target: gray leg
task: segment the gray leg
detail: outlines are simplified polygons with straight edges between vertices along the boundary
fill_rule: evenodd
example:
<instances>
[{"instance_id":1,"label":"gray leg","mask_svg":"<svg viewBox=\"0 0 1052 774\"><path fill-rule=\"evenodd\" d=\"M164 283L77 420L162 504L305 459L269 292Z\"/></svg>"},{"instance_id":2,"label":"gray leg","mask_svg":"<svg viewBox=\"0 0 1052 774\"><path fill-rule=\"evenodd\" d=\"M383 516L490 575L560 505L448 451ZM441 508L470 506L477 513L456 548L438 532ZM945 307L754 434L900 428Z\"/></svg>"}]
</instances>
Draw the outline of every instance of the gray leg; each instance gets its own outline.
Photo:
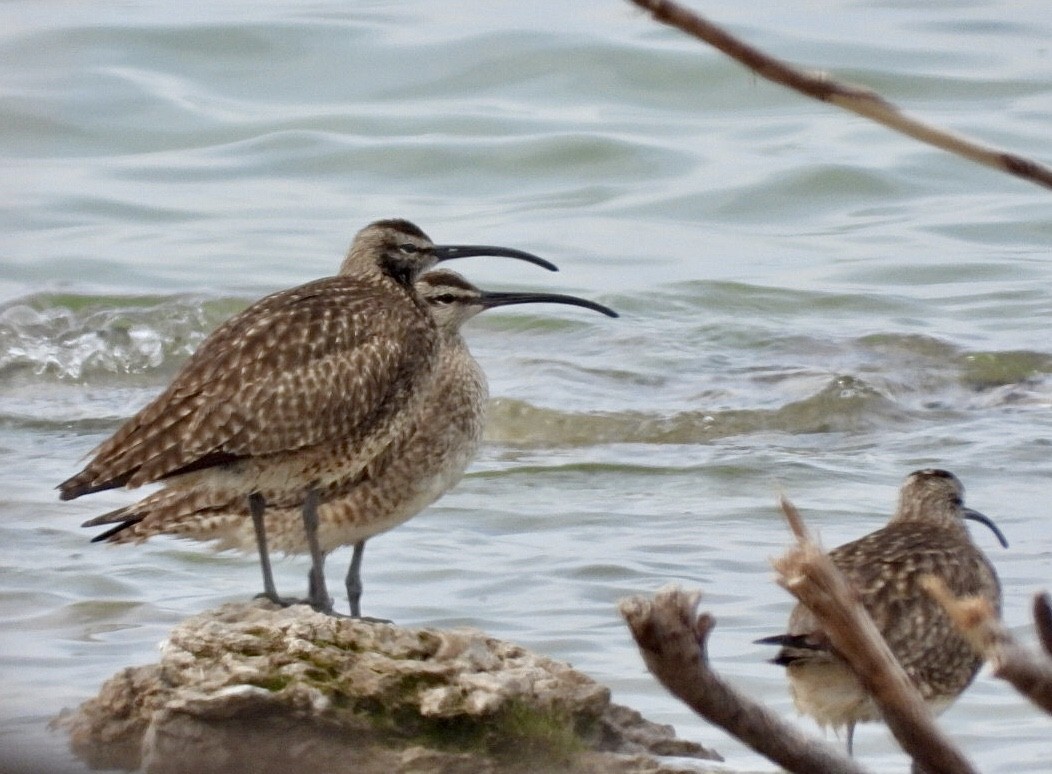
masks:
<instances>
[{"instance_id":1,"label":"gray leg","mask_svg":"<svg viewBox=\"0 0 1052 774\"><path fill-rule=\"evenodd\" d=\"M353 552L345 583L347 592L351 616L355 618L361 618L360 601L363 589L363 585L361 577L361 566L364 553L365 541L363 540L354 544Z\"/></svg>"},{"instance_id":2,"label":"gray leg","mask_svg":"<svg viewBox=\"0 0 1052 774\"><path fill-rule=\"evenodd\" d=\"M320 612L332 613L332 600L327 591L324 575L324 565L325 555L321 550L317 535L318 527L318 507L319 495L317 489L312 486L307 490L302 513L304 527L312 561L312 565L309 577L309 602L314 609Z\"/></svg>"},{"instance_id":3,"label":"gray leg","mask_svg":"<svg viewBox=\"0 0 1052 774\"><path fill-rule=\"evenodd\" d=\"M261 567L263 575L264 587L263 596L278 604L284 604L277 593L273 578L265 530L264 519L265 502L263 496L258 493L251 493L248 498L250 511L253 522Z\"/></svg>"},{"instance_id":4,"label":"gray leg","mask_svg":"<svg viewBox=\"0 0 1052 774\"><path fill-rule=\"evenodd\" d=\"M847 752L849 757L853 757L853 736L855 728L855 722L849 722L847 726L846 738L847 740Z\"/></svg>"},{"instance_id":5,"label":"gray leg","mask_svg":"<svg viewBox=\"0 0 1052 774\"><path fill-rule=\"evenodd\" d=\"M392 623L389 619L360 616L360 600L363 588L361 577L361 567L364 554L365 539L354 544L353 554L346 578L346 586L351 614L352 618L362 621L376 623Z\"/></svg>"},{"instance_id":6,"label":"gray leg","mask_svg":"<svg viewBox=\"0 0 1052 774\"><path fill-rule=\"evenodd\" d=\"M303 600L282 597L278 595L273 577L268 548L264 521L265 501L262 495L258 493L254 493L249 496L249 505L255 531L257 545L264 582L264 592L256 597L262 596L283 607L301 603Z\"/></svg>"},{"instance_id":7,"label":"gray leg","mask_svg":"<svg viewBox=\"0 0 1052 774\"><path fill-rule=\"evenodd\" d=\"M323 553L322 558L322 583L320 587L318 585L317 575L312 562L312 567L308 574L308 598L306 601L313 606L316 599L323 599L328 597L323 575L325 557ZM326 612L331 612L331 610L327 610Z\"/></svg>"}]
</instances>

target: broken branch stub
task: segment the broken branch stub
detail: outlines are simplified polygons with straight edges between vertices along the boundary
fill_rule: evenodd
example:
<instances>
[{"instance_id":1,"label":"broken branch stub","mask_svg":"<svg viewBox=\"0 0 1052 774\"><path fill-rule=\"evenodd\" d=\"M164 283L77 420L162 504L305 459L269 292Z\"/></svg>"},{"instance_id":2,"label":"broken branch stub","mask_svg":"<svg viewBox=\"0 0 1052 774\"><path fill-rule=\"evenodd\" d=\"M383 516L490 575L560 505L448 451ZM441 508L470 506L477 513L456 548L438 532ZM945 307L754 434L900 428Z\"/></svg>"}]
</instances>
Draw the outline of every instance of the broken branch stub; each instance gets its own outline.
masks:
<instances>
[{"instance_id":1,"label":"broken branch stub","mask_svg":"<svg viewBox=\"0 0 1052 774\"><path fill-rule=\"evenodd\" d=\"M710 614L696 612L701 593L670 586L660 590L652 601L640 596L623 599L619 604L619 609L636 641L647 667L666 689L711 723L720 726L757 752L790 771L802 774L862 774L866 771L857 763L823 742L808 737L768 708L737 691L712 670L707 659L707 640L715 625L715 619Z\"/></svg>"},{"instance_id":2,"label":"broken branch stub","mask_svg":"<svg viewBox=\"0 0 1052 774\"><path fill-rule=\"evenodd\" d=\"M943 607L962 635L990 665L994 675L1011 683L1020 693L1046 712L1052 714L1052 660L1047 653L1031 651L1018 644L1001 622L992 607L983 599L974 597L956 598L939 578L926 578L925 588ZM1039 630L1043 627L1041 618L1047 611L1047 595L1037 595L1034 604L1035 619Z\"/></svg>"}]
</instances>

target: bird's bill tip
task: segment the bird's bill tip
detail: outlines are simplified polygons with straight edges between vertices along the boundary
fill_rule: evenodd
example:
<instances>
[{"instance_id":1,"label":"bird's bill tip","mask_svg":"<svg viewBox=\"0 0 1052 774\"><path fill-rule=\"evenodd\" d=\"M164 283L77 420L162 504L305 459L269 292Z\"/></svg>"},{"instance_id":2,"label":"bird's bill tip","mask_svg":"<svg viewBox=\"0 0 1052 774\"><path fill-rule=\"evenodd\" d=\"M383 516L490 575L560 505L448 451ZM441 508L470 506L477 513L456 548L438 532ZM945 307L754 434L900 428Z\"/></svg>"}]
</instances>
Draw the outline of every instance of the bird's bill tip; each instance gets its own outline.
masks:
<instances>
[{"instance_id":1,"label":"bird's bill tip","mask_svg":"<svg viewBox=\"0 0 1052 774\"><path fill-rule=\"evenodd\" d=\"M549 303L575 306L591 310L605 315L612 318L619 318L619 314L611 308L599 303L571 295L535 292L483 292L480 298L480 302L485 308L534 303Z\"/></svg>"},{"instance_id":2,"label":"bird's bill tip","mask_svg":"<svg viewBox=\"0 0 1052 774\"><path fill-rule=\"evenodd\" d=\"M970 508L962 508L962 516L966 519L981 523L988 527L993 533L1003 548L1008 548L1009 544L1003 533L991 518L980 512Z\"/></svg>"},{"instance_id":3,"label":"bird's bill tip","mask_svg":"<svg viewBox=\"0 0 1052 774\"><path fill-rule=\"evenodd\" d=\"M541 267L551 271L558 271L558 267L552 263L531 253L511 248L485 245L442 245L432 248L437 262L475 256L507 257L525 261Z\"/></svg>"}]
</instances>

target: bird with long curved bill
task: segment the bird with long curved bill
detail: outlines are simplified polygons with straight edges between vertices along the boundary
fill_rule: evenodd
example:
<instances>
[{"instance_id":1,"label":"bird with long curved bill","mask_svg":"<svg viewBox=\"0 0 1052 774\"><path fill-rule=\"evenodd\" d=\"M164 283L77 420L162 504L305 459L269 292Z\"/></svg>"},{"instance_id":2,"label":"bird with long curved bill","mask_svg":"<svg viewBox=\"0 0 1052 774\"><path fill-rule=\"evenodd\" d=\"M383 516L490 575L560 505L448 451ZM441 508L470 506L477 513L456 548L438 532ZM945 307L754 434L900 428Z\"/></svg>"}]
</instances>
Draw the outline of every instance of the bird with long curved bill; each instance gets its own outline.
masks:
<instances>
[{"instance_id":1,"label":"bird with long curved bill","mask_svg":"<svg viewBox=\"0 0 1052 774\"><path fill-rule=\"evenodd\" d=\"M552 263L522 250L484 245L437 245L418 227L402 219L376 221L358 232L337 274L265 297L220 326L202 342L164 391L97 447L84 469L58 486L61 499L69 500L94 492L159 482L171 490L214 490L237 494L248 504L264 578L264 595L281 604L291 602L277 595L269 562L264 515L267 495L300 502L304 536L312 557L309 603L318 610L331 611L331 600L325 592L322 552L318 544L318 506L322 493L335 484L365 475L418 412L426 399L442 350L442 335L428 305L413 286L420 275L440 262L472 256L504 256L556 270Z\"/></svg>"},{"instance_id":2,"label":"bird with long curved bill","mask_svg":"<svg viewBox=\"0 0 1052 774\"><path fill-rule=\"evenodd\" d=\"M601 304L569 295L532 292L487 292L479 289L454 272L440 269L426 273L416 281L416 290L427 303L442 335L441 352L427 398L389 446L362 474L332 483L318 493L319 547L324 555L344 545L355 546L346 581L351 616L360 617L361 569L365 541L412 518L456 484L475 455L483 434L488 394L485 376L460 333L462 325L480 312L504 306L545 303L576 306L616 318L616 312ZM251 550L250 505L237 493L205 488L167 488L132 505L86 522L85 526L117 525L95 539L118 543L137 543L159 534L214 542L216 549ZM273 549L288 553L303 553L310 549L298 524L302 502L297 495L260 493L267 503L267 532Z\"/></svg>"},{"instance_id":3,"label":"bird with long curved bill","mask_svg":"<svg viewBox=\"0 0 1052 774\"><path fill-rule=\"evenodd\" d=\"M947 614L922 585L927 576L939 577L956 596L980 596L1000 613L1001 589L994 567L973 541L963 520L979 521L992 530L1000 543L1007 548L1007 540L990 518L964 505L964 488L958 478L945 470L928 469L911 472L901 488L897 510L885 527L830 551L828 556L856 591L861 602L902 667L929 707L937 714L950 706L973 680L983 661L957 631ZM846 729L848 753L852 751L855 725L859 722L880 720L880 710L844 659L829 646L829 641L812 612L801 603L792 610L787 633L761 639L756 643L782 646L772 662L785 667L795 706L823 726Z\"/></svg>"}]
</instances>

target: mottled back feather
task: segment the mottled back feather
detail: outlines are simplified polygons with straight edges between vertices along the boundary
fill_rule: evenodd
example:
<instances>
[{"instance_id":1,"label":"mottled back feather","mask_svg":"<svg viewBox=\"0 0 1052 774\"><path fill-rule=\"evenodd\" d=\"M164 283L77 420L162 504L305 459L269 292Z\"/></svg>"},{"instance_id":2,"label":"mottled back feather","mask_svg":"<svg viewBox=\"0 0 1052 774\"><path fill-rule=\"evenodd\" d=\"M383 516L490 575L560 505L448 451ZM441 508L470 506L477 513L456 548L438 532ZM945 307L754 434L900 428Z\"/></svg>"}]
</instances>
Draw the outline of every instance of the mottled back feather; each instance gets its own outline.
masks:
<instances>
[{"instance_id":1,"label":"mottled back feather","mask_svg":"<svg viewBox=\"0 0 1052 774\"><path fill-rule=\"evenodd\" d=\"M859 598L896 657L910 676L917 679L919 669L926 671L922 684L945 685L938 673L938 660L933 660L928 649L916 647L920 641L939 651L942 663L957 665L962 660L975 659L975 666L960 689L971 679L980 662L957 632L946 614L921 586L923 576L930 574L941 578L956 596L978 595L988 598L1000 612L1000 585L995 571L983 553L971 541L962 523L941 529L921 523L892 523L864 537L831 550L828 555L858 593ZM827 646L811 611L803 605L797 605L791 614L788 633L798 641L779 656L782 664L818 657ZM802 644L800 637L809 637L809 645L820 653L797 650Z\"/></svg>"},{"instance_id":2,"label":"mottled back feather","mask_svg":"<svg viewBox=\"0 0 1052 774\"><path fill-rule=\"evenodd\" d=\"M100 446L85 469L59 486L63 499L122 485L135 486L211 465L339 441L355 445L374 434L401 405L418 381L429 377L428 365L437 355L439 341L435 324L417 295L380 273L372 276L340 276L325 278L266 297L226 322L205 340L162 394L123 424L111 438Z\"/></svg>"}]
</instances>

